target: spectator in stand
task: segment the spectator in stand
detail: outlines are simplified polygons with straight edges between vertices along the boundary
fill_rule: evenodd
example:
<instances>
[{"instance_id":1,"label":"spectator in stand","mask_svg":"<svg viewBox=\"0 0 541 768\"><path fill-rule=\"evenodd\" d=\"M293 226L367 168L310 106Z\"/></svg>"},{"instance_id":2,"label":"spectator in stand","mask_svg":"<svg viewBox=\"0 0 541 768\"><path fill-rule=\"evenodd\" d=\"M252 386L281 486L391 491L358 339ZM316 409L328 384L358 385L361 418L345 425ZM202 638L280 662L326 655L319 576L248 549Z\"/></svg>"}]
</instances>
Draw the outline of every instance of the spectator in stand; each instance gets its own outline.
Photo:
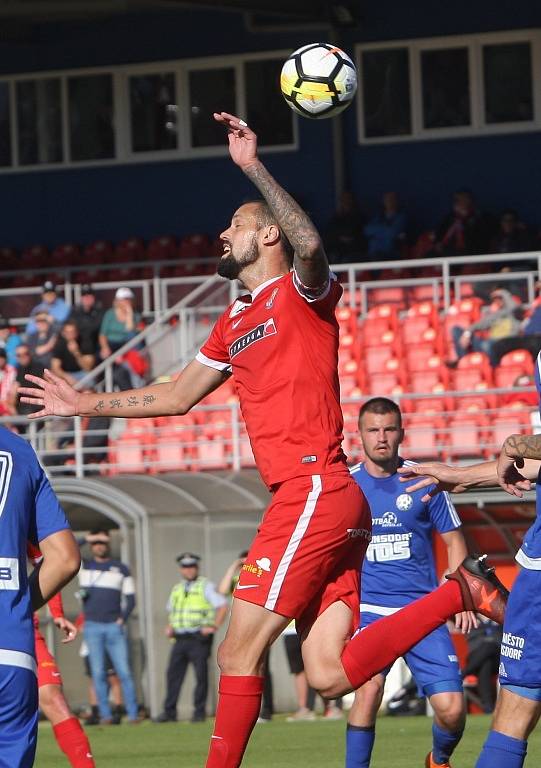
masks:
<instances>
[{"instance_id":1,"label":"spectator in stand","mask_svg":"<svg viewBox=\"0 0 541 768\"><path fill-rule=\"evenodd\" d=\"M363 235L363 218L357 200L351 191L345 190L341 195L337 211L328 223L325 239L325 245L331 262L339 263L358 262L367 248Z\"/></svg>"},{"instance_id":2,"label":"spectator in stand","mask_svg":"<svg viewBox=\"0 0 541 768\"><path fill-rule=\"evenodd\" d=\"M382 209L376 216L372 218L364 228L364 233L368 242L368 258L373 261L399 259L401 255L401 249L406 243L406 214L399 209L399 202L396 192L389 191L384 194L382 200Z\"/></svg>"},{"instance_id":3,"label":"spectator in stand","mask_svg":"<svg viewBox=\"0 0 541 768\"><path fill-rule=\"evenodd\" d=\"M532 239L525 224L521 221L516 211L512 209L508 209L502 213L499 222L499 228L491 243L490 250L493 253L513 253L529 251L533 248Z\"/></svg>"},{"instance_id":4,"label":"spectator in stand","mask_svg":"<svg viewBox=\"0 0 541 768\"><path fill-rule=\"evenodd\" d=\"M31 413L35 412L35 408L28 404L21 402L18 396L19 387L34 386L31 382L27 382L25 378L26 374L37 376L43 375L43 367L32 357L30 349L27 344L22 344L17 347L16 354L17 361L15 382L8 396L7 408L8 412L12 415L26 416ZM26 432L26 425L18 425L17 430L21 433Z\"/></svg>"},{"instance_id":5,"label":"spectator in stand","mask_svg":"<svg viewBox=\"0 0 541 768\"><path fill-rule=\"evenodd\" d=\"M127 287L119 287L116 292L112 307L105 312L100 329L99 336L100 355L103 361L138 334L137 328L141 320L141 316L134 308L134 301L135 297L131 289ZM141 373L133 369L132 361L126 360L114 366L113 380L116 387L121 390L139 386L143 383ZM136 358L136 363L139 356L138 350L130 350L130 358Z\"/></svg>"},{"instance_id":6,"label":"spectator in stand","mask_svg":"<svg viewBox=\"0 0 541 768\"><path fill-rule=\"evenodd\" d=\"M52 352L51 368L53 372L73 386L80 380L93 368L95 361L94 349L89 341L81 339L78 327L74 321L68 320L63 326Z\"/></svg>"},{"instance_id":7,"label":"spectator in stand","mask_svg":"<svg viewBox=\"0 0 541 768\"><path fill-rule=\"evenodd\" d=\"M492 301L481 318L466 329L455 325L452 329L452 336L457 360L471 351L483 351L489 356L491 365L495 367L499 361L494 348L495 342L511 336L516 336L520 328L520 321L517 316L520 309L510 292L504 289L496 289L491 294ZM458 362L456 360L448 363L452 368ZM479 333L484 331L488 334L483 338Z\"/></svg>"},{"instance_id":8,"label":"spectator in stand","mask_svg":"<svg viewBox=\"0 0 541 768\"><path fill-rule=\"evenodd\" d=\"M51 281L46 281L42 287L41 301L31 310L30 318L26 328L26 334L30 334L36 331L35 317L38 313L45 312L53 318L54 323L61 325L67 318L70 308L62 298L58 297L56 285Z\"/></svg>"},{"instance_id":9,"label":"spectator in stand","mask_svg":"<svg viewBox=\"0 0 541 768\"><path fill-rule=\"evenodd\" d=\"M52 353L58 338L58 334L52 318L46 311L41 311L35 315L34 319L36 330L26 335L26 342L35 361L45 368L51 368Z\"/></svg>"},{"instance_id":10,"label":"spectator in stand","mask_svg":"<svg viewBox=\"0 0 541 768\"><path fill-rule=\"evenodd\" d=\"M488 253L492 230L492 225L489 217L478 210L472 193L468 190L459 190L454 194L452 210L445 216L437 231L433 250L439 255L451 256L472 255Z\"/></svg>"},{"instance_id":11,"label":"spectator in stand","mask_svg":"<svg viewBox=\"0 0 541 768\"><path fill-rule=\"evenodd\" d=\"M5 350L7 357L7 361L10 365L15 366L17 365L16 355L15 353L16 349L23 341L22 337L11 328L7 319L1 316L0 317L0 349Z\"/></svg>"},{"instance_id":12,"label":"spectator in stand","mask_svg":"<svg viewBox=\"0 0 541 768\"><path fill-rule=\"evenodd\" d=\"M494 357L499 361L507 353L517 349L525 349L529 351L535 363L538 354L541 349L541 282L537 282L536 287L538 294L531 306L529 313L522 322L522 327L518 335L502 339L494 343L493 348Z\"/></svg>"},{"instance_id":13,"label":"spectator in stand","mask_svg":"<svg viewBox=\"0 0 541 768\"><path fill-rule=\"evenodd\" d=\"M7 357L5 349L0 348L0 416L8 415L10 411L8 404L10 393L16 381L17 371L15 366L11 365L7 362Z\"/></svg>"},{"instance_id":14,"label":"spectator in stand","mask_svg":"<svg viewBox=\"0 0 541 768\"><path fill-rule=\"evenodd\" d=\"M97 300L93 288L88 284L83 284L81 288L81 298L80 303L74 306L69 316L69 320L76 323L81 337L81 343L91 346L93 354L97 354L99 347L99 335L101 325L105 311Z\"/></svg>"},{"instance_id":15,"label":"spectator in stand","mask_svg":"<svg viewBox=\"0 0 541 768\"><path fill-rule=\"evenodd\" d=\"M467 637L468 647L468 654L466 664L462 672L465 686L469 688L467 678L473 675L477 677L476 686L484 713L493 713L496 696L496 686L495 677L498 673L500 658L500 650L503 628L489 619L479 616L479 626L470 630Z\"/></svg>"}]
</instances>

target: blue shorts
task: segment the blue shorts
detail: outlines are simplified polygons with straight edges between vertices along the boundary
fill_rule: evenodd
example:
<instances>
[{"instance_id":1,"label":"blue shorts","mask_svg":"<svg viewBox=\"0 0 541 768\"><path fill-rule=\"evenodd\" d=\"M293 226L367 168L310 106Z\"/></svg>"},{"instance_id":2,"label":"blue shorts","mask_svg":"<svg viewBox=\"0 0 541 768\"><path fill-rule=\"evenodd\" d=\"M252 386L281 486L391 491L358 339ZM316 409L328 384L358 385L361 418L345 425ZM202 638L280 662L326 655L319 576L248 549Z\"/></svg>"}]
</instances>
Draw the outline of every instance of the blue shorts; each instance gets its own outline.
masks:
<instances>
[{"instance_id":1,"label":"blue shorts","mask_svg":"<svg viewBox=\"0 0 541 768\"><path fill-rule=\"evenodd\" d=\"M38 705L38 691L36 674L32 671L23 668L5 665L0 665L0 768L31 768L34 763L37 739Z\"/></svg>"},{"instance_id":2,"label":"blue shorts","mask_svg":"<svg viewBox=\"0 0 541 768\"><path fill-rule=\"evenodd\" d=\"M519 688L541 689L541 571L522 568L512 588L505 615L500 656L499 683L503 686L515 686ZM528 697L540 700L534 690L534 695Z\"/></svg>"},{"instance_id":3,"label":"blue shorts","mask_svg":"<svg viewBox=\"0 0 541 768\"><path fill-rule=\"evenodd\" d=\"M445 692L463 692L462 678L455 649L448 630L446 626L440 626L410 649L403 657L414 677L418 687L420 694L427 696ZM366 612L361 613L361 628L367 627L382 616ZM380 674L386 675L390 671L390 666Z\"/></svg>"}]
</instances>

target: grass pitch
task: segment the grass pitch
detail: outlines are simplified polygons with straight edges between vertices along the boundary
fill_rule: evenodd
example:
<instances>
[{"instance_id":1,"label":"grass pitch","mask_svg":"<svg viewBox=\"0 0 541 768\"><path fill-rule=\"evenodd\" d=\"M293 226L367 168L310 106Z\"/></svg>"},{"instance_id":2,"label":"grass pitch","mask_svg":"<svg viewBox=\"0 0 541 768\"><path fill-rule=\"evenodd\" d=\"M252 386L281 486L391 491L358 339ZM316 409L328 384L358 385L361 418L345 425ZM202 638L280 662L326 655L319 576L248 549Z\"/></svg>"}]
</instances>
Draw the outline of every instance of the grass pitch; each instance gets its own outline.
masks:
<instances>
[{"instance_id":1,"label":"grass pitch","mask_svg":"<svg viewBox=\"0 0 541 768\"><path fill-rule=\"evenodd\" d=\"M95 726L87 729L98 768L200 768L204 766L212 724L210 720L205 724L154 724L148 721L139 725ZM269 723L257 725L242 764L248 768L344 768L345 723L340 721L319 721L304 723L287 723L279 716ZM431 719L427 717L381 717L378 722L376 743L370 768L423 768L425 756L431 745ZM488 716L469 716L465 734L452 759L453 768L473 768L490 723ZM69 763L58 749L49 724L40 724L38 749L35 768L65 768ZM530 740L526 767L533 768L541 765L541 738L535 731Z\"/></svg>"}]
</instances>

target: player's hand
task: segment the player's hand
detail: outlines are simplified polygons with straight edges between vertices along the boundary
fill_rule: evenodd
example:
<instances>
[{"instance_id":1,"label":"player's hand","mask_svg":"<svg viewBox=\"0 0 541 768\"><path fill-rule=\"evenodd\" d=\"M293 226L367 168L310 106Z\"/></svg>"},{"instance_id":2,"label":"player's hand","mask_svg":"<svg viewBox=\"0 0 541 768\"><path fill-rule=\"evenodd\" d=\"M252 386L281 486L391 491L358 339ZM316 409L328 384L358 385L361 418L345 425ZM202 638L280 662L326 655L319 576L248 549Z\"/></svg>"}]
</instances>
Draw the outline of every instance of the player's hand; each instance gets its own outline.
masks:
<instances>
[{"instance_id":1,"label":"player's hand","mask_svg":"<svg viewBox=\"0 0 541 768\"><path fill-rule=\"evenodd\" d=\"M214 626L205 626L201 628L200 633L203 636L207 636L212 635L215 633L216 629Z\"/></svg>"},{"instance_id":2,"label":"player's hand","mask_svg":"<svg viewBox=\"0 0 541 768\"><path fill-rule=\"evenodd\" d=\"M422 502L427 502L439 493L446 491L448 492L459 493L465 491L466 487L460 483L459 475L460 469L438 462L431 462L424 464L418 464L399 467L397 471L400 475L401 482L406 483L413 483L406 486L406 491L411 493L426 488L431 488L422 498Z\"/></svg>"},{"instance_id":3,"label":"player's hand","mask_svg":"<svg viewBox=\"0 0 541 768\"><path fill-rule=\"evenodd\" d=\"M470 611L464 611L455 615L455 627L457 631L463 634L467 634L472 628L477 628L479 624L478 618L474 612Z\"/></svg>"},{"instance_id":4,"label":"player's hand","mask_svg":"<svg viewBox=\"0 0 541 768\"><path fill-rule=\"evenodd\" d=\"M524 477L519 471L524 465L524 458L509 456L506 451L506 446L505 442L497 462L497 473L499 485L508 493L517 497L522 498L525 491L530 490L531 486L530 480Z\"/></svg>"},{"instance_id":5,"label":"player's hand","mask_svg":"<svg viewBox=\"0 0 541 768\"><path fill-rule=\"evenodd\" d=\"M169 638L173 638L174 636L174 632L173 628L169 625L168 624L165 628L164 633L165 631L165 636Z\"/></svg>"},{"instance_id":6,"label":"player's hand","mask_svg":"<svg viewBox=\"0 0 541 768\"><path fill-rule=\"evenodd\" d=\"M237 117L224 112L219 113L214 113L214 119L226 127L228 131L229 149L231 157L238 166L243 169L257 162L257 136L247 125L244 121Z\"/></svg>"},{"instance_id":7,"label":"player's hand","mask_svg":"<svg viewBox=\"0 0 541 768\"><path fill-rule=\"evenodd\" d=\"M42 406L41 410L28 415L28 419L34 419L54 415L67 417L77 415L78 401L80 394L64 380L45 369L43 377L26 374L25 379L37 386L19 388L18 392L21 402L36 406Z\"/></svg>"},{"instance_id":8,"label":"player's hand","mask_svg":"<svg viewBox=\"0 0 541 768\"><path fill-rule=\"evenodd\" d=\"M76 638L78 634L78 630L76 626L70 621L64 617L59 617L54 619L54 624L65 636L62 640L63 643L67 643L72 642Z\"/></svg>"}]
</instances>

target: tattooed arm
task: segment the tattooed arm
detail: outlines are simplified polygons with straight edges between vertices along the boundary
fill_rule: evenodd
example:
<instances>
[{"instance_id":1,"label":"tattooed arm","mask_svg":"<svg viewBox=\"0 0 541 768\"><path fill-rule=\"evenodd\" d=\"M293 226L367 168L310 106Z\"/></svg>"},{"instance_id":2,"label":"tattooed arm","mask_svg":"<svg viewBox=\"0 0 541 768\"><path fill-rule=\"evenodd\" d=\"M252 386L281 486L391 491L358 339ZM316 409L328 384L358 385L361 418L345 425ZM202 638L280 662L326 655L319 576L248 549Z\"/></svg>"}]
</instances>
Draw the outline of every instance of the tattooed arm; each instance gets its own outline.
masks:
<instances>
[{"instance_id":1,"label":"tattooed arm","mask_svg":"<svg viewBox=\"0 0 541 768\"><path fill-rule=\"evenodd\" d=\"M65 381L46 370L43 377L27 375L27 380L33 383L34 387L20 388L21 401L37 406L41 406L41 410L29 415L30 419L53 415L62 416L97 416L132 418L186 414L197 402L216 389L229 375L192 360L175 381L162 383L125 391L105 393L79 393Z\"/></svg>"},{"instance_id":2,"label":"tattooed arm","mask_svg":"<svg viewBox=\"0 0 541 768\"><path fill-rule=\"evenodd\" d=\"M257 157L257 135L237 117L224 112L214 115L215 119L228 128L229 148L232 159L239 166L260 192L270 207L283 231L294 249L294 264L296 273L303 285L309 288L320 288L327 284L329 273L328 263L319 233L308 216L296 202L276 181Z\"/></svg>"},{"instance_id":3,"label":"tattooed arm","mask_svg":"<svg viewBox=\"0 0 541 768\"><path fill-rule=\"evenodd\" d=\"M497 465L498 482L502 488L512 495L521 496L522 494L517 491L517 487L513 477L513 472L520 470L520 474L527 477L533 474L532 468L541 460L541 435L527 435L513 434L505 439Z\"/></svg>"}]
</instances>

